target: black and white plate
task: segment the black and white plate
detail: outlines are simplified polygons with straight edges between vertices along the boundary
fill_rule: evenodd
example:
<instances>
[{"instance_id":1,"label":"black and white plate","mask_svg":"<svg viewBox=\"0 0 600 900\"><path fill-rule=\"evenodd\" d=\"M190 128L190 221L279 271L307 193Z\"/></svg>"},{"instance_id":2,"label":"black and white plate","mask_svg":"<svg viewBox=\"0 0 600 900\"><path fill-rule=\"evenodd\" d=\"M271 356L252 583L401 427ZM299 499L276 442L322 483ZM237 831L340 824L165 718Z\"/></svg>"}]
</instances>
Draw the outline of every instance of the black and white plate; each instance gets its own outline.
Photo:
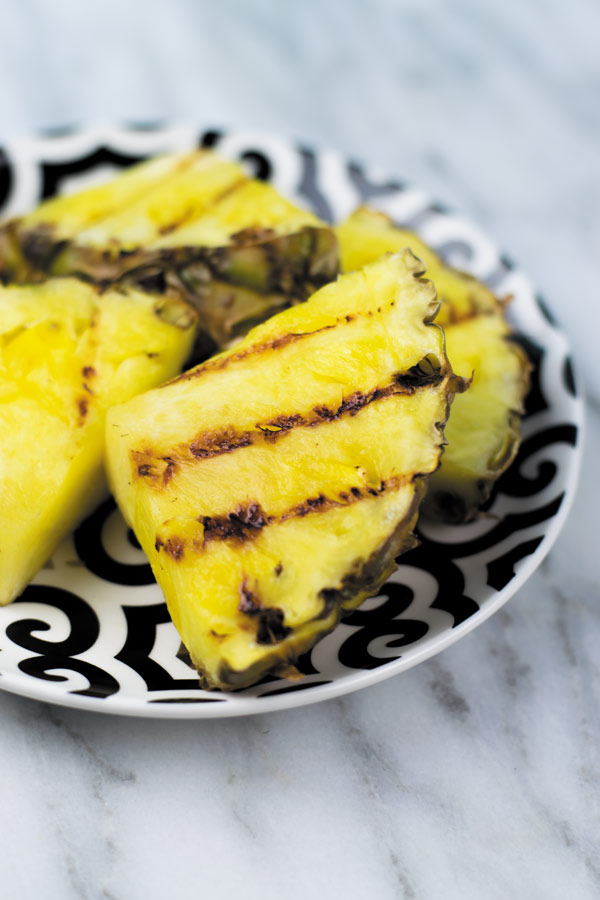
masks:
<instances>
[{"instance_id":1,"label":"black and white plate","mask_svg":"<svg viewBox=\"0 0 600 900\"><path fill-rule=\"evenodd\" d=\"M417 189L339 156L263 135L182 128L143 128L87 130L13 142L0 151L0 208L3 216L17 215L54 193L74 191L106 178L116 170L157 153L201 145L214 147L226 156L244 161L256 176L272 181L282 192L327 220L340 220L363 201L388 213L396 222L416 230L448 260L486 281L498 295L513 295L510 314L535 368L524 423L524 439L517 461L499 482L485 518L465 526L420 525L421 547L402 557L399 569L378 596L367 601L300 661L305 677L300 683L271 678L249 689L228 695L201 691L194 673L178 655L180 642L147 561L109 499L67 539L18 600L0 611L0 688L31 697L90 710L155 717L194 718L260 713L328 699L381 681L437 653L483 622L515 593L543 560L564 522L575 488L580 455L578 434L582 421L582 401L578 398L566 340L523 273L501 255L477 227L449 213Z\"/></svg>"}]
</instances>

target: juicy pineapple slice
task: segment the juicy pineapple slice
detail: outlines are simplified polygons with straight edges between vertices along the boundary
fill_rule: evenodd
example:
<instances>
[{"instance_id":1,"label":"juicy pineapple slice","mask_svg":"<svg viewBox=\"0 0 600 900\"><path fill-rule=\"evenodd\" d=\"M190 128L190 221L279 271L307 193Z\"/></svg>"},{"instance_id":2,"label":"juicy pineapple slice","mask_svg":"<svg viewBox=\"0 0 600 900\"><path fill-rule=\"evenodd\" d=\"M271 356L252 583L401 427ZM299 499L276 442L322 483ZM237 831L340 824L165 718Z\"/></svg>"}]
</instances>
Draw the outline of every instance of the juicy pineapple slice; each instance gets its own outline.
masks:
<instances>
[{"instance_id":1,"label":"juicy pineapple slice","mask_svg":"<svg viewBox=\"0 0 600 900\"><path fill-rule=\"evenodd\" d=\"M387 253L408 247L426 264L427 274L434 282L442 303L437 322L445 327L447 352L454 371L465 378L473 378L471 389L455 401L445 432L448 443L440 469L430 480L424 508L428 513L449 522L464 522L476 516L481 505L488 497L494 482L513 461L521 441L520 418L528 386L530 366L523 352L511 339L511 330L505 318L503 306L486 286L471 276L447 266L431 249L413 233L394 227L388 216L362 207L336 229L340 246L342 271L351 271Z\"/></svg>"},{"instance_id":2,"label":"juicy pineapple slice","mask_svg":"<svg viewBox=\"0 0 600 900\"><path fill-rule=\"evenodd\" d=\"M110 483L122 510L148 556L176 626L206 686L230 689L249 685L269 671L281 671L335 626L341 614L375 593L395 567L395 556L414 545L412 533L427 476L438 467L450 399L460 385L446 359L442 330L430 323L439 308L432 284L419 278L424 268L408 250L324 286L305 303L284 311L250 332L240 343L164 386L111 409L107 419L107 454Z\"/></svg>"},{"instance_id":3,"label":"juicy pineapple slice","mask_svg":"<svg viewBox=\"0 0 600 900\"><path fill-rule=\"evenodd\" d=\"M57 278L35 286L0 287L0 507L4 513L0 525L0 605L12 601L49 557L62 537L103 498L106 488L102 467L105 413L110 404L123 401L172 377L181 367L191 347L197 314L184 302L117 288L106 292L77 280Z\"/></svg>"},{"instance_id":4,"label":"juicy pineapple slice","mask_svg":"<svg viewBox=\"0 0 600 900\"><path fill-rule=\"evenodd\" d=\"M135 284L163 289L174 282L184 286L198 308L208 333L218 347L278 310L303 299L338 274L337 244L333 232L311 213L299 209L279 195L273 187L248 177L238 164L222 159L210 151L201 151L165 156L133 167L106 184L75 195L48 200L24 218L9 223L0 231L0 274L4 280L32 280L39 273L61 275L76 274L104 283L123 278Z\"/></svg>"},{"instance_id":5,"label":"juicy pineapple slice","mask_svg":"<svg viewBox=\"0 0 600 900\"><path fill-rule=\"evenodd\" d=\"M159 157L148 162L132 167L119 176L105 183L72 195L54 197L42 203L34 210L22 218L9 222L0 229L0 273L4 281L17 281L26 282L51 270L55 257L83 230L91 227L97 222L134 203L157 184L170 181L177 173L189 167L194 154L181 154L176 157L170 156Z\"/></svg>"}]
</instances>

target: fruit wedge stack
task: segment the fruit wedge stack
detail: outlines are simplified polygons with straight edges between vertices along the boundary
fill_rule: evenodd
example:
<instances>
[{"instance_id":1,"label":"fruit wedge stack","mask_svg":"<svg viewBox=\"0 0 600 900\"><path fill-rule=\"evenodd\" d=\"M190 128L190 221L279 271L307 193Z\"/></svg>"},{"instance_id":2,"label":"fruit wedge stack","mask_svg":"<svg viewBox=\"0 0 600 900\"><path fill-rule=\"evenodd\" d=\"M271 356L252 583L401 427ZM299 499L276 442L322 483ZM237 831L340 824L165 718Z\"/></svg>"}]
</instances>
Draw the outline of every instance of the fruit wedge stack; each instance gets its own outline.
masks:
<instances>
[{"instance_id":1,"label":"fruit wedge stack","mask_svg":"<svg viewBox=\"0 0 600 900\"><path fill-rule=\"evenodd\" d=\"M290 674L298 657L334 627L344 613L376 593L394 569L397 556L415 544L413 532L423 497L429 513L452 522L471 519L518 449L521 403L527 386L528 364L511 340L501 303L479 282L448 267L414 235L398 229L380 214L363 208L335 230L207 150L155 159L76 196L54 199L0 228L0 437L0 496L5 514L0 530L0 604L16 598L61 539L103 497L105 461L112 492L149 558L175 624L205 687L227 690L249 686L267 674ZM194 344L207 359L181 374Z\"/></svg>"}]
</instances>

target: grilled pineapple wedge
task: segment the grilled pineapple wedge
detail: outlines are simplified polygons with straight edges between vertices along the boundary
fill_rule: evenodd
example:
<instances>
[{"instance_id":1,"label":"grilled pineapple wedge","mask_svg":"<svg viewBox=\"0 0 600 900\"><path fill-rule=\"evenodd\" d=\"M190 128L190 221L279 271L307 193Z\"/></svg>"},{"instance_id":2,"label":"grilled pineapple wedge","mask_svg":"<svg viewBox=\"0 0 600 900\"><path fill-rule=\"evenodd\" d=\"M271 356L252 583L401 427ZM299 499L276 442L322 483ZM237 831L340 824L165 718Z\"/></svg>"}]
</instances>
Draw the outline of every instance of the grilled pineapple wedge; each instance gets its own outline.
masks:
<instances>
[{"instance_id":1,"label":"grilled pineapple wedge","mask_svg":"<svg viewBox=\"0 0 600 900\"><path fill-rule=\"evenodd\" d=\"M5 225L0 234L0 272L4 280L31 280L41 273L59 275L76 274L104 284L124 277L131 283L164 290L174 283L184 286L201 313L201 323L217 348L277 311L304 298L338 274L338 253L334 233L315 216L294 206L269 185L248 177L240 166L206 150L163 156L131 168L107 183L71 196L50 199L26 216Z\"/></svg>"},{"instance_id":2,"label":"grilled pineapple wedge","mask_svg":"<svg viewBox=\"0 0 600 900\"><path fill-rule=\"evenodd\" d=\"M107 420L107 455L110 486L149 558L175 624L206 686L230 689L248 686L269 672L281 672L335 626L341 614L374 593L395 567L395 556L414 545L412 533L427 476L438 467L449 403L462 382L453 376L446 357L442 330L430 323L439 308L432 283L422 280L423 265L407 250L347 275L317 292L305 303L287 310L254 329L237 345L165 385L110 410Z\"/></svg>"},{"instance_id":3,"label":"grilled pineapple wedge","mask_svg":"<svg viewBox=\"0 0 600 900\"><path fill-rule=\"evenodd\" d=\"M445 264L432 249L411 232L395 228L388 216L362 207L336 229L340 247L342 271L351 271L389 252L396 252L407 246L426 264L428 277L433 280L442 302L437 322L445 328L447 353L454 371L465 378L473 377L471 389L455 401L445 432L448 443L440 468L430 480L424 510L445 521L458 523L474 518L489 495L494 482L513 461L521 440L520 417L528 387L530 366L523 352L511 339L511 330L506 320L503 307L488 288L476 279Z\"/></svg>"},{"instance_id":4,"label":"grilled pineapple wedge","mask_svg":"<svg viewBox=\"0 0 600 900\"><path fill-rule=\"evenodd\" d=\"M104 419L108 405L128 399L136 393L156 386L179 371L191 347L197 315L186 303L118 288L104 292L79 280L57 278L39 285L0 287L0 507L3 513L0 525L0 605L15 598L52 553L61 538L101 499L106 489L103 471Z\"/></svg>"}]
</instances>

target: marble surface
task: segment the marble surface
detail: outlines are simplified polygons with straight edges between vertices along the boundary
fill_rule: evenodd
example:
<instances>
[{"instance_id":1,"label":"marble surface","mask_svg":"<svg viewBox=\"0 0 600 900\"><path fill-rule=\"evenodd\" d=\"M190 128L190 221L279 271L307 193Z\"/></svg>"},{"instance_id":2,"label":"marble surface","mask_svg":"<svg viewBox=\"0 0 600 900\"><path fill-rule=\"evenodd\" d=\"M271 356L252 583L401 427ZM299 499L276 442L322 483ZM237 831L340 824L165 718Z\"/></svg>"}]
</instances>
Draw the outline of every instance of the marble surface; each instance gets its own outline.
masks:
<instances>
[{"instance_id":1,"label":"marble surface","mask_svg":"<svg viewBox=\"0 0 600 900\"><path fill-rule=\"evenodd\" d=\"M231 0L216 4L186 2L20 3L0 2L4 39L0 61L0 141L40 128L78 122L171 119L250 127L296 136L378 163L415 182L477 221L529 272L570 335L590 399L582 484L568 523L546 562L504 610L444 654L390 681L340 700L270 716L228 721L184 722L128 720L68 711L0 693L0 833L2 837L2 897L21 900L42 894L47 900L176 900L194 895L215 898L319 897L472 900L593 899L600 895L600 620L596 509L599 497L596 460L600 429L600 357L597 352L600 207L599 8L592 0L497 3L468 0L283 3Z\"/></svg>"}]
</instances>

